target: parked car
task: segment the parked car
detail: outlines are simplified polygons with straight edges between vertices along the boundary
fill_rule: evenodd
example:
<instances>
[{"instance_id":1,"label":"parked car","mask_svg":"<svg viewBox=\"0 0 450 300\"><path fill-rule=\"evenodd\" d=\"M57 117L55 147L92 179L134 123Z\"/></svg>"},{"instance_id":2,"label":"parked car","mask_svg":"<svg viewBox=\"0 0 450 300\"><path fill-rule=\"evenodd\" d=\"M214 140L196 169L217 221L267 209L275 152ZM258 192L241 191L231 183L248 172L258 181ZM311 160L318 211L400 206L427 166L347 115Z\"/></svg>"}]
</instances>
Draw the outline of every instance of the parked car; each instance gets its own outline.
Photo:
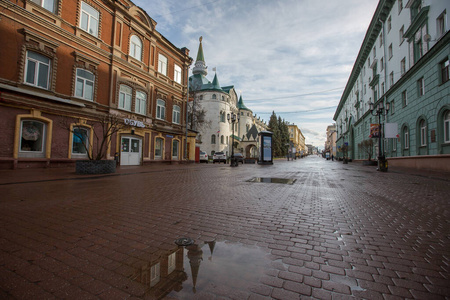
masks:
<instances>
[{"instance_id":1,"label":"parked car","mask_svg":"<svg viewBox=\"0 0 450 300\"><path fill-rule=\"evenodd\" d=\"M241 163L244 164L244 158L242 154L243 153L235 153L234 152L233 157L236 161L237 163Z\"/></svg>"},{"instance_id":2,"label":"parked car","mask_svg":"<svg viewBox=\"0 0 450 300\"><path fill-rule=\"evenodd\" d=\"M220 162L226 163L226 157L224 153L225 152L216 152L215 154L214 152L213 159L213 163L219 162L217 163L221 163Z\"/></svg>"},{"instance_id":3,"label":"parked car","mask_svg":"<svg viewBox=\"0 0 450 300\"><path fill-rule=\"evenodd\" d=\"M204 162L208 163L208 154L206 152L202 151L200 151L200 163Z\"/></svg>"}]
</instances>

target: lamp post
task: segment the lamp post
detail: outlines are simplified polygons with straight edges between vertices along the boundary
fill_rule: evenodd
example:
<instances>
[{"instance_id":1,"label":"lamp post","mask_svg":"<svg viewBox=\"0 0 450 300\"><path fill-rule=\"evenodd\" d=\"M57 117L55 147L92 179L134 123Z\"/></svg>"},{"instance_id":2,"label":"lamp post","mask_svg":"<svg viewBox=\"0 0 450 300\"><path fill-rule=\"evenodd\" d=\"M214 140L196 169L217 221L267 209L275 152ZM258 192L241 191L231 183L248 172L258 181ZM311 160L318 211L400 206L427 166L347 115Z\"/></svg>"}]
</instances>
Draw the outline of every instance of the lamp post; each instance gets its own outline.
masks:
<instances>
[{"instance_id":1,"label":"lamp post","mask_svg":"<svg viewBox=\"0 0 450 300\"><path fill-rule=\"evenodd\" d=\"M239 122L240 118L239 114L236 114L232 112L229 114L227 114L227 119L232 125L232 134L231 153L230 166L233 167L237 167L238 165L234 157L234 130L235 122Z\"/></svg>"},{"instance_id":2,"label":"lamp post","mask_svg":"<svg viewBox=\"0 0 450 300\"><path fill-rule=\"evenodd\" d=\"M382 144L381 140L382 136L381 115L386 116L388 113L390 107L389 106L389 102L387 102L385 108L382 101L379 103L375 109L374 107L374 103L370 102L369 104L369 108L373 116L378 116L378 136L379 140L378 151L378 170L382 172L387 172L388 167L387 166L387 161L382 150Z\"/></svg>"}]
</instances>

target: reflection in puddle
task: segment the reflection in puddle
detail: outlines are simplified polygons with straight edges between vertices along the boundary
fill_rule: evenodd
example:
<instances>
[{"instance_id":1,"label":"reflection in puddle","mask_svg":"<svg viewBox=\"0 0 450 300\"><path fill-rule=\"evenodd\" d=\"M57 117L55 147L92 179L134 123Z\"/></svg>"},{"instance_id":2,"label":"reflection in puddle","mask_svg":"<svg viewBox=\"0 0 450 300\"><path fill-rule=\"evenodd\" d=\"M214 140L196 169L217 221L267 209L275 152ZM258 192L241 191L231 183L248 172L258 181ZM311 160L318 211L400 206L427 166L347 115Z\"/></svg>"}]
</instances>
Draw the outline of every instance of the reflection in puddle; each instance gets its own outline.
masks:
<instances>
[{"instance_id":1,"label":"reflection in puddle","mask_svg":"<svg viewBox=\"0 0 450 300\"><path fill-rule=\"evenodd\" d=\"M148 288L145 299L161 299L167 296L178 299L193 299L200 293L208 293L220 296L227 296L230 292L245 291L251 286L258 283L270 261L266 253L259 248L213 241L196 243L192 245L178 248L165 254L160 255L147 264L136 270L133 279L145 285Z\"/></svg>"},{"instance_id":2,"label":"reflection in puddle","mask_svg":"<svg viewBox=\"0 0 450 300\"><path fill-rule=\"evenodd\" d=\"M247 181L247 182L251 182L270 183L276 183L293 185L296 181L296 179L274 178L270 178L255 177Z\"/></svg>"}]
</instances>

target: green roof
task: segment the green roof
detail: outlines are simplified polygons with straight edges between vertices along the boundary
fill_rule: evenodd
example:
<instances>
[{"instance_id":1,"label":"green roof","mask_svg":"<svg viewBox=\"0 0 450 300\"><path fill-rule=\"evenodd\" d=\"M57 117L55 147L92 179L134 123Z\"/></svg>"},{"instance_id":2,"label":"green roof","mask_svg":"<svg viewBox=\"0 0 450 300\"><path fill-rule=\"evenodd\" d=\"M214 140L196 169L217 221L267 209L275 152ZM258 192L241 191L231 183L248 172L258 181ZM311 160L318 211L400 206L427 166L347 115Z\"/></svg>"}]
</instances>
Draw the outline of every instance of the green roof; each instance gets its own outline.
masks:
<instances>
[{"instance_id":1,"label":"green roof","mask_svg":"<svg viewBox=\"0 0 450 300\"><path fill-rule=\"evenodd\" d=\"M242 95L241 95L238 102L238 109L242 110L246 110L252 112L251 110L247 108L243 102Z\"/></svg>"}]
</instances>

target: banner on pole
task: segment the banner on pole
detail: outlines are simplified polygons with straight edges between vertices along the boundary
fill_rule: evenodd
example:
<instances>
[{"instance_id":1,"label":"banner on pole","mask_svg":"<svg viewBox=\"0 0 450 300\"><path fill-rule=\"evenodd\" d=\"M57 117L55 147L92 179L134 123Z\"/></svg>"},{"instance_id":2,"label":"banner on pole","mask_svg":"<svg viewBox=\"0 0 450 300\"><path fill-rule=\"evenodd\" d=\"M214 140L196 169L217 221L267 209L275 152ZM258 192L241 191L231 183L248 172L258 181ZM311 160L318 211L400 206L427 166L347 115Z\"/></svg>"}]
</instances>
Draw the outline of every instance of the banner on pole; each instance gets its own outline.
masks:
<instances>
[{"instance_id":1,"label":"banner on pole","mask_svg":"<svg viewBox=\"0 0 450 300\"><path fill-rule=\"evenodd\" d=\"M380 133L379 124L370 124L370 133L369 137L372 138L378 138Z\"/></svg>"}]
</instances>

